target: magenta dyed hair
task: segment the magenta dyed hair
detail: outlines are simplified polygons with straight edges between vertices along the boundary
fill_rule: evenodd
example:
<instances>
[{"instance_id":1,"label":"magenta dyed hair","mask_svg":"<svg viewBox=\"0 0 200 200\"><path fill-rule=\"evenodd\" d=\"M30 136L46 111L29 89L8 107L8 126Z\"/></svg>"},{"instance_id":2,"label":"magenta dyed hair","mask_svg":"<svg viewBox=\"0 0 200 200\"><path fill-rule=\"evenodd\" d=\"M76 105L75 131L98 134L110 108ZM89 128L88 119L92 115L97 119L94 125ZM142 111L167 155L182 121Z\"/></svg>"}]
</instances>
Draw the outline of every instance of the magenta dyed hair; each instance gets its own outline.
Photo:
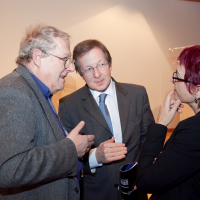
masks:
<instances>
[{"instance_id":1,"label":"magenta dyed hair","mask_svg":"<svg viewBox=\"0 0 200 200\"><path fill-rule=\"evenodd\" d=\"M200 45L193 45L195 46L188 47L183 50L180 55L179 54L178 61L181 63L179 64L185 67L185 74L184 79L191 81L193 83L185 83L189 92L192 94L193 89L198 85L200 85ZM200 107L200 102L199 100L198 107Z\"/></svg>"}]
</instances>

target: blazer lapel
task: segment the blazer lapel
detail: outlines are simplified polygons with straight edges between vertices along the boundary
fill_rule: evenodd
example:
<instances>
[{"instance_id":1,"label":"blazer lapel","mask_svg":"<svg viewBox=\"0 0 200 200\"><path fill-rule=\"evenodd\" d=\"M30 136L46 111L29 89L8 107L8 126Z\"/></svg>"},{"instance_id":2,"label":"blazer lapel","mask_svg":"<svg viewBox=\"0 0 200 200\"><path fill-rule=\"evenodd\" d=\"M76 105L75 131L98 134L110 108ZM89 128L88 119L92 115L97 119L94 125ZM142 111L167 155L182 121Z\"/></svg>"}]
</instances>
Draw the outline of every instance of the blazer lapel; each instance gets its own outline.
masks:
<instances>
[{"instance_id":1,"label":"blazer lapel","mask_svg":"<svg viewBox=\"0 0 200 200\"><path fill-rule=\"evenodd\" d=\"M122 135L124 134L126 126L128 119L130 103L130 99L127 96L128 92L121 86L121 84L115 81L116 88L116 92L117 96L118 106L120 118L122 131Z\"/></svg>"},{"instance_id":2,"label":"blazer lapel","mask_svg":"<svg viewBox=\"0 0 200 200\"><path fill-rule=\"evenodd\" d=\"M37 84L34 80L30 74L30 72L22 66L20 64L16 70L16 72L18 72L22 76L33 91L37 97L40 104L51 126L56 138L58 141L63 139L64 137L64 136L61 130L59 125L56 120L45 98Z\"/></svg>"},{"instance_id":3,"label":"blazer lapel","mask_svg":"<svg viewBox=\"0 0 200 200\"><path fill-rule=\"evenodd\" d=\"M105 119L96 102L86 84L83 89L82 96L82 102L84 109L105 127L105 129L106 129L110 132L111 132Z\"/></svg>"}]
</instances>

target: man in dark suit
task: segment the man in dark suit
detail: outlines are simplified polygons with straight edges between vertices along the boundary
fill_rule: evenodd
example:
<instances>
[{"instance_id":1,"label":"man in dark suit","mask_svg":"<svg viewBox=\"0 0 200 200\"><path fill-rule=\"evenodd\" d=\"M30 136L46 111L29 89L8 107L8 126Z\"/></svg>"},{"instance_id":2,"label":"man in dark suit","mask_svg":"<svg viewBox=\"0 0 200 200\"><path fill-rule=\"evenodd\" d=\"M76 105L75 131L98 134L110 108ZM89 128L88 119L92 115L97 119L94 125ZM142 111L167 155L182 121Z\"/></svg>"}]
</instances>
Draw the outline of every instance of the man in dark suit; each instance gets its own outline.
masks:
<instances>
[{"instance_id":1,"label":"man in dark suit","mask_svg":"<svg viewBox=\"0 0 200 200\"><path fill-rule=\"evenodd\" d=\"M64 88L64 79L68 73L74 71L73 60L71 57L69 42L69 35L53 27L38 25L36 27L30 28L27 32L26 36L22 41L20 46L19 55L16 62L20 65L11 73L0 80L0 150L1 154L0 159L0 199L19 200L25 199L30 200L78 200L80 195L78 183L76 178L78 170L78 158L81 158L89 149L93 142L94 136L87 136L79 135L79 132L84 125L84 122L80 122L68 135L61 124L51 100L52 95Z\"/></svg>"},{"instance_id":2,"label":"man in dark suit","mask_svg":"<svg viewBox=\"0 0 200 200\"><path fill-rule=\"evenodd\" d=\"M76 45L74 49L73 56L76 70L86 82L85 86L72 94L65 97L60 100L59 113L62 123L68 131L72 130L79 120L85 120L85 125L80 132L82 134L95 134L94 144L88 155L84 160L83 196L83 200L88 200L92 199L99 200L116 200L121 199L120 178L120 171L119 169L121 165L137 161L143 143L146 137L147 126L155 121L150 108L147 94L145 88L142 86L130 84L120 83L111 78L112 60L109 52L105 46L100 42L96 40L86 40ZM67 111L70 111L69 116Z\"/></svg>"}]
</instances>

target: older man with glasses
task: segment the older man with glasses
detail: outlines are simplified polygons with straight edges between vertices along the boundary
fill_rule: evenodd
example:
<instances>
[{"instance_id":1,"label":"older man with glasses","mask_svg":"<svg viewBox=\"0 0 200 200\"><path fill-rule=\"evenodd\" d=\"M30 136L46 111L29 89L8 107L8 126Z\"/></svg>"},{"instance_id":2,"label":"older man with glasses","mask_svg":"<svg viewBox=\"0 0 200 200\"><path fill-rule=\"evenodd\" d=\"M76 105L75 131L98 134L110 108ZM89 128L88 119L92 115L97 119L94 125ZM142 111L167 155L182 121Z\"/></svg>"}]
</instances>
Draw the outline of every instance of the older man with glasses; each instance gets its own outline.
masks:
<instances>
[{"instance_id":1,"label":"older man with glasses","mask_svg":"<svg viewBox=\"0 0 200 200\"><path fill-rule=\"evenodd\" d=\"M34 200L77 200L81 197L77 179L78 167L78 158L81 158L90 148L93 143L94 136L90 135L85 136L78 134L84 125L84 122L77 123L78 125L68 133L63 126L51 101L52 95L64 88L65 78L67 74L74 71L73 60L71 56L69 41L69 35L53 27L40 25L38 25L29 29L20 46L19 55L16 62L18 66L14 71L0 80L0 150L1 154L0 159L0 199L4 199L15 200L19 199Z\"/></svg>"},{"instance_id":2,"label":"older man with glasses","mask_svg":"<svg viewBox=\"0 0 200 200\"><path fill-rule=\"evenodd\" d=\"M75 61L75 66L76 70L86 82L85 86L72 94L61 99L59 107L59 115L63 124L68 131L72 130L80 120L85 120L85 125L80 133L84 135L91 134L95 134L94 144L88 155L84 157L83 198L85 200L121 200L120 175L119 169L121 165L137 161L143 143L146 137L147 126L155 121L154 120L149 104L147 93L143 86L123 83L119 83L111 77L112 63L112 59L108 50L102 43L96 40L86 40L76 45L73 52L73 57ZM68 116L67 111L70 111Z\"/></svg>"}]
</instances>

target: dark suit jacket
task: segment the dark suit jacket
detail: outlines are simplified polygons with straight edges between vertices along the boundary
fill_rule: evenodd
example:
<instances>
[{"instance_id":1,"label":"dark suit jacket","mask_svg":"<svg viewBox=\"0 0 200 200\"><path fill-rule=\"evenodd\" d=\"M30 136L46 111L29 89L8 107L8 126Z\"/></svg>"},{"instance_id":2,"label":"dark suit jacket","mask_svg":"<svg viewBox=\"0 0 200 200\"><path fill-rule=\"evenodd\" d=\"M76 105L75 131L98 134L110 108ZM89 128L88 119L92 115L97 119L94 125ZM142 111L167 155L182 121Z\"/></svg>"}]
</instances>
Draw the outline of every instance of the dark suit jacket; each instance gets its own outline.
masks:
<instances>
[{"instance_id":1,"label":"dark suit jacket","mask_svg":"<svg viewBox=\"0 0 200 200\"><path fill-rule=\"evenodd\" d=\"M0 80L0 150L1 154L0 159L0 199L19 200L65 200L63 199L75 200L79 200L79 190L76 176L78 168L77 158L77 154L74 143L69 139L65 138L57 122L52 113L46 100L38 86L28 71L22 66L18 66L18 68L13 72Z\"/></svg>"},{"instance_id":2,"label":"dark suit jacket","mask_svg":"<svg viewBox=\"0 0 200 200\"><path fill-rule=\"evenodd\" d=\"M129 84L119 83L115 82L121 124L122 130L123 143L125 143L128 152L126 158L116 162L105 164L101 167L97 167L95 173L92 174L87 161L85 165L84 184L84 199L106 200L106 199L113 200L121 199L121 193L118 189L120 182L120 173L119 169L122 164L137 161L141 147L146 137L146 131L149 124L154 122L153 116L151 112L147 95L145 88L141 86ZM87 86L84 87L70 95L60 99L59 114L63 124L67 129L69 131L77 125L81 120L85 121L85 125L81 131L81 134L91 134L95 135L94 144L92 148L98 147L100 143L101 143L113 136L97 104Z\"/></svg>"},{"instance_id":3,"label":"dark suit jacket","mask_svg":"<svg viewBox=\"0 0 200 200\"><path fill-rule=\"evenodd\" d=\"M181 121L175 129L173 133L163 149L163 145L165 138L167 130L165 126L157 124L152 125L149 130L147 138L143 146L140 157L139 161L138 170L137 187L141 190L149 193L153 193L151 200L195 200L200 199L200 112L194 116L183 121ZM152 164L156 156L157 159L154 164Z\"/></svg>"}]
</instances>

